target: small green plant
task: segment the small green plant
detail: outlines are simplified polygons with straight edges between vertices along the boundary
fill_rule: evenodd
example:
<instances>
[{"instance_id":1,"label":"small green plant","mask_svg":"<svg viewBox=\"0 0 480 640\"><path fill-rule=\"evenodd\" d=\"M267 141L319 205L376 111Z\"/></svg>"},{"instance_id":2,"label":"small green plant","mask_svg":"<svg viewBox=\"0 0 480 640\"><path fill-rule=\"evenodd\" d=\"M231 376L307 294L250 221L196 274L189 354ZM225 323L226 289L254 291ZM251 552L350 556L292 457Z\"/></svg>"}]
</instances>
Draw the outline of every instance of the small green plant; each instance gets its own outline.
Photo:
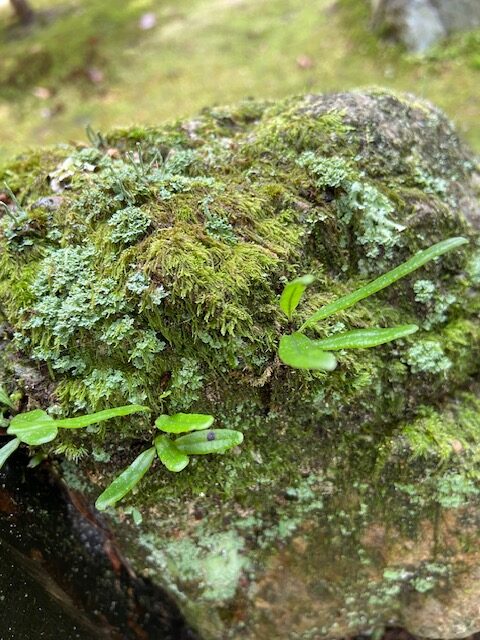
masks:
<instances>
[{"instance_id":1,"label":"small green plant","mask_svg":"<svg viewBox=\"0 0 480 640\"><path fill-rule=\"evenodd\" d=\"M38 446L52 441L57 437L59 429L79 429L117 417L121 417L140 412L151 411L148 407L137 405L127 405L73 418L61 419L55 419L44 411L39 409L17 414L7 420L7 435L16 436L0 449L0 468L21 443L31 446ZM12 410L16 408L6 392L0 385L0 403Z\"/></svg>"},{"instance_id":2,"label":"small green plant","mask_svg":"<svg viewBox=\"0 0 480 640\"><path fill-rule=\"evenodd\" d=\"M228 429L209 429L215 420L212 415L179 413L171 416L165 414L158 417L155 423L156 428L168 435L159 435L154 438L152 446L141 453L109 486L97 499L96 506L100 511L113 506L137 485L151 466L157 456L169 471L179 472L189 465L189 455L221 454L243 442L243 433ZM59 429L80 429L116 417L121 417L140 412L151 411L148 407L137 405L127 405L73 418L55 419L44 411L39 409L17 414L6 420L7 434L16 436L0 449L0 468L22 443L32 446L38 446L52 441L57 437ZM0 385L0 404L14 411L16 406L4 388ZM174 440L169 436L183 434ZM40 453L39 460L44 459Z\"/></svg>"},{"instance_id":3,"label":"small green plant","mask_svg":"<svg viewBox=\"0 0 480 640\"><path fill-rule=\"evenodd\" d=\"M313 340L304 335L304 331L321 321L352 306L362 300L387 287L436 258L467 243L469 241L462 237L454 237L438 243L416 254L405 262L362 287L320 308L307 319L296 332L281 337L278 353L282 362L294 368L332 371L338 365L332 350L369 348L408 336L418 330L418 325L401 325L389 328L374 328L348 331L323 340ZM314 280L313 275L305 275L294 280L286 285L280 299L280 307L290 321L306 289Z\"/></svg>"},{"instance_id":4,"label":"small green plant","mask_svg":"<svg viewBox=\"0 0 480 640\"><path fill-rule=\"evenodd\" d=\"M160 415L155 422L156 428L168 435L159 435L154 438L152 446L140 453L134 461L118 476L114 480L96 500L96 509L103 510L114 505L132 490L140 481L150 468L157 457L170 472L181 472L189 463L189 455L221 454L243 442L243 434L238 431L227 429L210 429L215 417L205 414L191 414L179 413L174 415ZM186 434L172 440L170 435Z\"/></svg>"}]
</instances>

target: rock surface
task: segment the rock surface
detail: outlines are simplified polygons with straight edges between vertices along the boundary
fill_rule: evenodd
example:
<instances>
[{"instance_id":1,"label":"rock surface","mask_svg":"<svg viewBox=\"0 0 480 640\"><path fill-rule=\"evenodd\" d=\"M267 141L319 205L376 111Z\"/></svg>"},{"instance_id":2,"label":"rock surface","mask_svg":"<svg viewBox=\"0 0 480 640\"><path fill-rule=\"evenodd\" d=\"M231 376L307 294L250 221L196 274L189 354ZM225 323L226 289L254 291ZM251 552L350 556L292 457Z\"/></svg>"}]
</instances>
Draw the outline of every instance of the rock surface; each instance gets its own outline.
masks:
<instances>
[{"instance_id":1,"label":"rock surface","mask_svg":"<svg viewBox=\"0 0 480 640\"><path fill-rule=\"evenodd\" d=\"M410 50L418 53L426 51L435 43L445 37L457 31L474 29L480 26L480 3L476 0L371 0L376 25L381 27L384 32L401 42Z\"/></svg>"},{"instance_id":2,"label":"rock surface","mask_svg":"<svg viewBox=\"0 0 480 640\"><path fill-rule=\"evenodd\" d=\"M108 523L133 571L169 592L189 622L204 639L314 639L367 633L388 624L400 625L419 635L451 639L480 630L476 578L478 574L480 404L477 385L480 363L479 285L480 281L478 178L474 161L440 111L412 97L372 92L296 98L275 104L249 102L205 111L198 118L157 129L133 129L92 136L92 146L67 146L26 154L4 168L2 178L17 195L16 220L4 216L0 244L0 307L4 322L0 372L10 391L24 390L23 407L47 406L64 415L132 401L147 402L155 414L181 411L212 412L220 426L242 429L246 440L239 450L221 457L197 457L181 474L169 474L157 464L135 494L108 515ZM279 336L289 328L277 305L284 281L306 272L317 276L308 300L299 309L300 323L313 310L433 243L460 233L471 240L467 248L445 256L386 291L318 326L317 335L326 336L342 329L416 322L422 329L414 338L373 349L340 354L338 369L329 375L291 370L279 363L276 352ZM66 432L44 451L57 456L67 484L91 501L152 439L151 420L132 417L98 430ZM61 194L57 207L40 206L52 193ZM133 505L144 519L134 526L130 515Z\"/></svg>"}]
</instances>

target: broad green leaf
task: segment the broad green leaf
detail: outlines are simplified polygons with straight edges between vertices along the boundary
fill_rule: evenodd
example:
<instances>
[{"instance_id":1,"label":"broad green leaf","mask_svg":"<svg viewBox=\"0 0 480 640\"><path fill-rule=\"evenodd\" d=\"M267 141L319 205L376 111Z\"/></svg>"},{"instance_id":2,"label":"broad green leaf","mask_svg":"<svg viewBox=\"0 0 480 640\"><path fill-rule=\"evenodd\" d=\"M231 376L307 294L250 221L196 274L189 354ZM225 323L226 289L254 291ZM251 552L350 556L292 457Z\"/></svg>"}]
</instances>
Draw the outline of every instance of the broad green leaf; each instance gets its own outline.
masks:
<instances>
[{"instance_id":1,"label":"broad green leaf","mask_svg":"<svg viewBox=\"0 0 480 640\"><path fill-rule=\"evenodd\" d=\"M140 481L152 465L156 455L155 447L152 447L147 450L143 451L133 462L130 466L125 469L107 488L97 499L95 505L98 510L105 510L108 506L113 506L135 487Z\"/></svg>"},{"instance_id":2,"label":"broad green leaf","mask_svg":"<svg viewBox=\"0 0 480 640\"><path fill-rule=\"evenodd\" d=\"M281 309L282 309L289 319L291 319L294 311L298 305L306 287L313 283L315 277L311 275L304 275L288 283L285 287L281 295L279 303Z\"/></svg>"},{"instance_id":3,"label":"broad green leaf","mask_svg":"<svg viewBox=\"0 0 480 640\"><path fill-rule=\"evenodd\" d=\"M14 405L9 396L5 390L1 385L0 388L0 404L3 404L11 408L14 408Z\"/></svg>"},{"instance_id":4,"label":"broad green leaf","mask_svg":"<svg viewBox=\"0 0 480 640\"><path fill-rule=\"evenodd\" d=\"M208 428L214 423L214 417L206 414L194 414L178 413L171 416L165 414L158 417L155 422L155 426L162 431L175 434L193 431L200 431Z\"/></svg>"},{"instance_id":5,"label":"broad green leaf","mask_svg":"<svg viewBox=\"0 0 480 640\"><path fill-rule=\"evenodd\" d=\"M174 442L167 436L160 435L155 438L154 442L158 457L168 470L174 472L180 472L189 464L189 458L175 446Z\"/></svg>"},{"instance_id":6,"label":"broad green leaf","mask_svg":"<svg viewBox=\"0 0 480 640\"><path fill-rule=\"evenodd\" d=\"M215 429L211 430L193 433L177 438L174 442L176 447L182 452L188 455L194 455L218 453L223 453L229 449L242 443L243 441L243 434L238 431L227 429Z\"/></svg>"},{"instance_id":7,"label":"broad green leaf","mask_svg":"<svg viewBox=\"0 0 480 640\"><path fill-rule=\"evenodd\" d=\"M374 347L406 336L414 333L418 330L418 326L414 325L402 325L389 328L378 328L354 330L333 336L329 338L314 341L316 346L325 350L356 349L360 349Z\"/></svg>"},{"instance_id":8,"label":"broad green leaf","mask_svg":"<svg viewBox=\"0 0 480 640\"><path fill-rule=\"evenodd\" d=\"M337 362L334 355L318 347L315 342L302 334L298 333L292 333L294 334L282 336L280 341L278 354L283 363L295 368L331 371L336 368Z\"/></svg>"},{"instance_id":9,"label":"broad green leaf","mask_svg":"<svg viewBox=\"0 0 480 640\"><path fill-rule=\"evenodd\" d=\"M468 243L468 239L461 237L454 237L438 243L425 250L419 252L411 258L397 267L355 291L332 302L322 307L309 318L301 327L300 331L332 315L348 308L352 306L361 300L389 286L395 282L421 267L435 258L445 253Z\"/></svg>"},{"instance_id":10,"label":"broad green leaf","mask_svg":"<svg viewBox=\"0 0 480 640\"><path fill-rule=\"evenodd\" d=\"M125 406L103 410L99 412L83 416L73 418L59 419L55 420L55 424L58 428L75 429L82 428L117 417L120 417L140 412L150 411L149 407L133 404Z\"/></svg>"},{"instance_id":11,"label":"broad green leaf","mask_svg":"<svg viewBox=\"0 0 480 640\"><path fill-rule=\"evenodd\" d=\"M52 417L42 410L35 410L16 415L10 422L7 432L10 435L16 435L20 441L32 446L43 444L51 441L57 436L58 430Z\"/></svg>"},{"instance_id":12,"label":"broad green leaf","mask_svg":"<svg viewBox=\"0 0 480 640\"><path fill-rule=\"evenodd\" d=\"M20 440L18 438L14 438L1 448L0 449L0 469L2 468L6 461L13 453L17 449L20 444Z\"/></svg>"}]
</instances>

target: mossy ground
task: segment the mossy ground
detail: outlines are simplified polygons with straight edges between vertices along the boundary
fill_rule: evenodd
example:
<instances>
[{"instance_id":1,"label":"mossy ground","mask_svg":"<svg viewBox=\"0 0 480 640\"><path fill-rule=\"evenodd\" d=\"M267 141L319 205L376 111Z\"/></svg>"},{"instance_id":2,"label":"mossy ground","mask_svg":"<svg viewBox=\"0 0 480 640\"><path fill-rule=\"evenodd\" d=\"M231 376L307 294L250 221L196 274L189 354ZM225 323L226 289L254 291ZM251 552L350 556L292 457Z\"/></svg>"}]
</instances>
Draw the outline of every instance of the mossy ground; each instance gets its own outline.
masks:
<instances>
[{"instance_id":1,"label":"mossy ground","mask_svg":"<svg viewBox=\"0 0 480 640\"><path fill-rule=\"evenodd\" d=\"M410 57L398 47L379 42L370 29L367 2L356 0L325 0L309 3L298 0L179 0L131 0L120 5L92 0L82 1L41 0L36 6L51 13L46 22L25 32L11 29L7 20L1 32L2 66L0 73L0 123L2 127L1 151L11 153L29 146L82 137L84 128L89 122L101 129L133 122L156 124L160 121L193 114L206 105L223 104L251 96L258 98L279 98L295 93L336 91L359 86L377 85L415 93L429 99L443 108L474 147L480 149L480 127L478 123L479 81L479 32L454 38L425 58ZM157 14L157 27L145 33L138 28L138 17L148 10ZM36 86L49 88L52 96L45 99L31 95ZM102 72L103 78L96 82L89 80L91 69Z\"/></svg>"}]
</instances>

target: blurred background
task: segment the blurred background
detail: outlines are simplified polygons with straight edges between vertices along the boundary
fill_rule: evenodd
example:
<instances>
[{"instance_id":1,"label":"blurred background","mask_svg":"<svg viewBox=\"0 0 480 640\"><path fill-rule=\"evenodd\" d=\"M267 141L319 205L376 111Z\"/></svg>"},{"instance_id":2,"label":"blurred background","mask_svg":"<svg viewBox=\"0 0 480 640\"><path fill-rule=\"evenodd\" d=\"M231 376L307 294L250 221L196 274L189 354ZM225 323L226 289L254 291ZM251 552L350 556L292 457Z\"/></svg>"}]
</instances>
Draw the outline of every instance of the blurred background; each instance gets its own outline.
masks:
<instances>
[{"instance_id":1,"label":"blurred background","mask_svg":"<svg viewBox=\"0 0 480 640\"><path fill-rule=\"evenodd\" d=\"M480 95L480 29L456 32L426 47L399 42L391 26L371 17L382 0L122 0L31 0L24 15L21 0L0 0L0 151L5 158L26 147L85 138L85 126L90 123L96 130L136 123L157 125L165 120L191 115L207 105L224 104L246 97L269 99L307 92L328 92L368 86L383 86L414 93L435 102L452 118L463 137L478 151L480 147L479 99ZM479 0L463 0L479 6Z\"/></svg>"}]
</instances>

